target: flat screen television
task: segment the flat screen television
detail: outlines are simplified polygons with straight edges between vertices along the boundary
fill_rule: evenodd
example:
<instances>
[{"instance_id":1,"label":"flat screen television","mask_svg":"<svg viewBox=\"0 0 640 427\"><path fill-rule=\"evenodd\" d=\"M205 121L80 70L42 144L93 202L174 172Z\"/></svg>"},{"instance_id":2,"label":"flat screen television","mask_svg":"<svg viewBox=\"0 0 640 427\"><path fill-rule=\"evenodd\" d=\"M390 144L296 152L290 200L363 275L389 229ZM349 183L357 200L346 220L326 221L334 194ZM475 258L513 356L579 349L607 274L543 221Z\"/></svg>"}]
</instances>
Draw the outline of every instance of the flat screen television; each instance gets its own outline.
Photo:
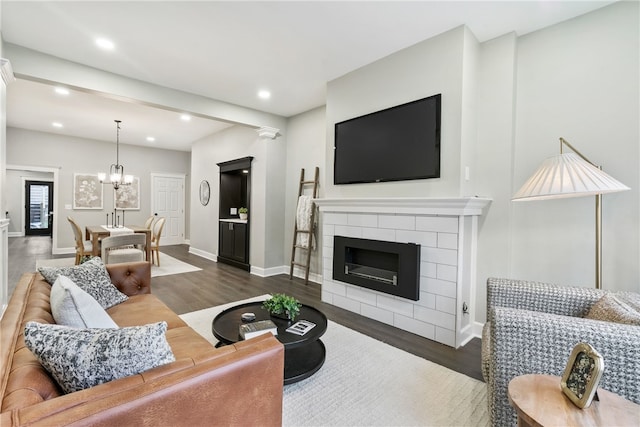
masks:
<instances>
[{"instance_id":1,"label":"flat screen television","mask_svg":"<svg viewBox=\"0 0 640 427\"><path fill-rule=\"evenodd\" d=\"M335 124L334 175L334 184L344 184L440 178L440 153L441 93L429 97L340 122Z\"/></svg>"}]
</instances>

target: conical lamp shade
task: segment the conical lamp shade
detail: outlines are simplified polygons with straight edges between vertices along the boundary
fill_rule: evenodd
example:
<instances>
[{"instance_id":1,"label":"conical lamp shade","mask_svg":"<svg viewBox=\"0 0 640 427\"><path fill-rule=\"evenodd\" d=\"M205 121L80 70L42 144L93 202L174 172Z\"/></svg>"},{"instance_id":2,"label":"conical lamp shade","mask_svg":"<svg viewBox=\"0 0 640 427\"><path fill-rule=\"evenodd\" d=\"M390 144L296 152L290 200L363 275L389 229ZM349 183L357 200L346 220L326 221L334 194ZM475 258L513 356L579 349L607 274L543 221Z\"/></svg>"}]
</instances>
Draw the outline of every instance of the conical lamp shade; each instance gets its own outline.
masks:
<instances>
[{"instance_id":1,"label":"conical lamp shade","mask_svg":"<svg viewBox=\"0 0 640 427\"><path fill-rule=\"evenodd\" d=\"M565 153L546 159L542 164L513 197L512 201L539 200L558 198L577 197L629 190L626 186L583 159L574 153Z\"/></svg>"}]
</instances>

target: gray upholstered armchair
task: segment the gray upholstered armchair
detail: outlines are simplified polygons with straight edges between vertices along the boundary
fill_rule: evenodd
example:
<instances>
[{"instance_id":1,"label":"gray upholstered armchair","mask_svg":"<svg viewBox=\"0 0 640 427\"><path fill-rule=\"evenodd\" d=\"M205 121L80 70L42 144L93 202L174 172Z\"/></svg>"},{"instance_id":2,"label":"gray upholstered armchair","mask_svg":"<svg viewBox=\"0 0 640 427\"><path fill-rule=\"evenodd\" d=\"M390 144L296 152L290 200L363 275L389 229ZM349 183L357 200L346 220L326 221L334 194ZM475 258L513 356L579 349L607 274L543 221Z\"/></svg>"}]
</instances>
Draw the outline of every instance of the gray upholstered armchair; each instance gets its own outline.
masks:
<instances>
[{"instance_id":1,"label":"gray upholstered armchair","mask_svg":"<svg viewBox=\"0 0 640 427\"><path fill-rule=\"evenodd\" d=\"M630 325L583 318L593 305L608 292L590 288L568 287L536 282L490 278L487 283L487 320L483 334L483 373L488 389L488 398L492 424L496 426L512 426L517 424L516 414L508 402L507 389L510 380L518 375L539 373L561 376L574 346L579 342L588 342L603 356L605 367L599 386L640 404L640 326Z\"/></svg>"}]
</instances>

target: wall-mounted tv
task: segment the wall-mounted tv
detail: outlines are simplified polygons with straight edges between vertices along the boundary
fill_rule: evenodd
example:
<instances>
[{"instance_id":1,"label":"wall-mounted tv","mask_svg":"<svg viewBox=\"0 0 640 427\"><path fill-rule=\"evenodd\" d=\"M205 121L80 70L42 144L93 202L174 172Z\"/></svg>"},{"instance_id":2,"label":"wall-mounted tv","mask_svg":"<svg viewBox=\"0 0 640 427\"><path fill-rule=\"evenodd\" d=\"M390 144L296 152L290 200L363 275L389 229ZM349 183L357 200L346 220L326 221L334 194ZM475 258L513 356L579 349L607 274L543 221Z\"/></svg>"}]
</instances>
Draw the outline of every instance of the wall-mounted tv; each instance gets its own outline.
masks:
<instances>
[{"instance_id":1,"label":"wall-mounted tv","mask_svg":"<svg viewBox=\"0 0 640 427\"><path fill-rule=\"evenodd\" d=\"M340 122L335 124L334 175L334 184L344 184L423 179L440 177L441 93L429 97Z\"/></svg>"}]
</instances>

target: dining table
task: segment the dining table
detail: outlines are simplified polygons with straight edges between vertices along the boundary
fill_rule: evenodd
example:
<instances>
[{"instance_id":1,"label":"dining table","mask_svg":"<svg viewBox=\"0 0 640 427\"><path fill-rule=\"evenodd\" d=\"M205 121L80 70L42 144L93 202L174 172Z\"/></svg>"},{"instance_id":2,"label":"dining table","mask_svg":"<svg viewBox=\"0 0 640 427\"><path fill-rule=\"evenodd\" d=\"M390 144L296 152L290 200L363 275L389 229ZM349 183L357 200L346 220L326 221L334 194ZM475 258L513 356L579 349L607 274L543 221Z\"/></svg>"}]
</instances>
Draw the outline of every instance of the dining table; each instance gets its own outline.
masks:
<instances>
[{"instance_id":1,"label":"dining table","mask_svg":"<svg viewBox=\"0 0 640 427\"><path fill-rule=\"evenodd\" d=\"M85 239L92 241L92 256L101 256L100 239L114 235L132 233L144 233L146 236L145 252L147 261L151 260L151 229L142 226L132 225L118 227L114 227L103 225L87 225L85 228Z\"/></svg>"}]
</instances>

